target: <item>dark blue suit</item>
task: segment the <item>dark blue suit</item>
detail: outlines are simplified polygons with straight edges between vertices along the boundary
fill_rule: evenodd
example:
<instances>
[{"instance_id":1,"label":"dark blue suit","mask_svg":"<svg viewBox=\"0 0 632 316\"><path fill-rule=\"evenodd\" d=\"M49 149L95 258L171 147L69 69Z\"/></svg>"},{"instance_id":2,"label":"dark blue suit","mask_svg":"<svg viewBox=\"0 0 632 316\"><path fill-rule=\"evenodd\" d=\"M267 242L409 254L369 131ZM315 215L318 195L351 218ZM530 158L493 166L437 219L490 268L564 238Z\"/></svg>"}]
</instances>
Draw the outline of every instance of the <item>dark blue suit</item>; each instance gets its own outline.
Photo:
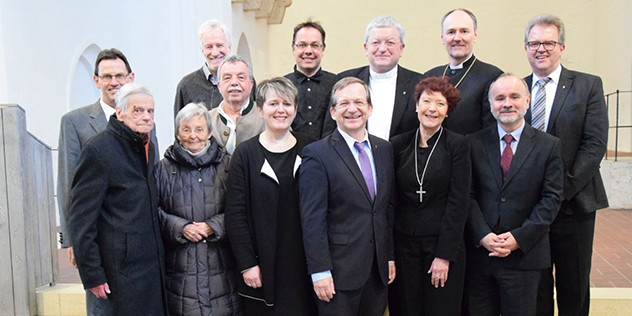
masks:
<instances>
[{"instance_id":1,"label":"dark blue suit","mask_svg":"<svg viewBox=\"0 0 632 316\"><path fill-rule=\"evenodd\" d=\"M390 143L377 137L369 135L375 165L377 189L374 202L370 197L369 192L361 171L351 151L337 128L331 135L304 148L299 180L299 190L304 242L309 274L331 270L336 292L332 302L349 292L359 290L372 281L379 289L384 291L383 302L378 299L373 304L386 306L386 292L389 271L388 262L393 259L392 234L392 210L389 206L389 199L393 189L393 155ZM333 304L319 301L319 313L323 314L323 308ZM331 312L337 315L345 315L344 311L336 310ZM375 311L376 315L382 315L384 309Z\"/></svg>"}]
</instances>

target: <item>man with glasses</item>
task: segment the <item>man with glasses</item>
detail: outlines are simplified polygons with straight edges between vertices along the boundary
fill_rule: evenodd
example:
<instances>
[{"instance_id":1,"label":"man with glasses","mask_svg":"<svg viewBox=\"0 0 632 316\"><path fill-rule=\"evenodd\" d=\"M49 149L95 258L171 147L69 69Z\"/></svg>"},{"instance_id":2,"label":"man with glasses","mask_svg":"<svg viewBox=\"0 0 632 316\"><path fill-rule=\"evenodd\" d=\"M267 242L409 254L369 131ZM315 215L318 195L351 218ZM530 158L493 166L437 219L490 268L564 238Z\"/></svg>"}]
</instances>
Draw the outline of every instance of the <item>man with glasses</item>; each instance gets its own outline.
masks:
<instances>
[{"instance_id":1,"label":"man with glasses","mask_svg":"<svg viewBox=\"0 0 632 316\"><path fill-rule=\"evenodd\" d=\"M371 134L387 140L391 137L401 133L413 130L418 127L419 123L415 114L416 102L414 98L414 87L426 76L397 65L402 56L405 46L405 33L403 28L397 20L390 16L378 16L370 22L365 31L364 48L370 65L345 71L339 74L339 78L354 77L361 79L369 86L374 109L373 114L368 121L368 130ZM323 135L329 135L336 127L335 123L329 116L325 122Z\"/></svg>"},{"instance_id":2,"label":"man with glasses","mask_svg":"<svg viewBox=\"0 0 632 316\"><path fill-rule=\"evenodd\" d=\"M525 78L533 96L530 109L525 118L535 128L556 136L561 140L564 169L564 188L561 208L550 230L550 240L552 267L544 270L540 282L537 307L539 315L554 315L553 288L555 283L559 315L588 315L590 299L589 283L596 210L608 206L607 196L599 170L600 163L607 149L608 118L601 79L596 76L569 70L561 65L561 56L565 48L565 29L562 20L552 14L542 14L531 19L527 25L524 39L525 51L533 73ZM555 281L552 275L555 267Z\"/></svg>"},{"instance_id":3,"label":"man with glasses","mask_svg":"<svg viewBox=\"0 0 632 316\"><path fill-rule=\"evenodd\" d=\"M89 139L105 129L110 118L115 112L115 95L123 85L134 81L134 75L126 57L117 48L102 50L97 57L93 79L96 86L102 93L101 98L94 103L74 110L64 115L61 119L58 153L58 168L57 197L60 219L60 241L62 248L68 248L69 260L73 266L76 266L68 225L71 197L71 186L80 152ZM150 142L154 144L155 155L159 155L158 144L154 128L150 134ZM87 307L88 315L92 315L92 307L94 295L87 293Z\"/></svg>"},{"instance_id":4,"label":"man with glasses","mask_svg":"<svg viewBox=\"0 0 632 316\"><path fill-rule=\"evenodd\" d=\"M490 112L490 104L487 97L490 84L503 73L500 69L493 65L483 62L473 55L473 48L478 36L477 29L477 19L473 13L465 9L456 9L444 14L441 23L441 40L448 54L449 61L447 65L438 66L425 73L429 77L449 77L451 83L459 90L461 99L456 109L444 120L443 127L464 135L476 132L488 126L494 125L495 121Z\"/></svg>"},{"instance_id":5,"label":"man with glasses","mask_svg":"<svg viewBox=\"0 0 632 316\"><path fill-rule=\"evenodd\" d=\"M321 69L321 62L325 52L325 31L320 23L308 20L297 25L294 29L292 44L292 50L296 64L293 72L284 76L298 88L298 112L291 126L294 131L310 135L316 138L321 138L323 124L329 103L331 89L337 80L337 75Z\"/></svg>"}]
</instances>

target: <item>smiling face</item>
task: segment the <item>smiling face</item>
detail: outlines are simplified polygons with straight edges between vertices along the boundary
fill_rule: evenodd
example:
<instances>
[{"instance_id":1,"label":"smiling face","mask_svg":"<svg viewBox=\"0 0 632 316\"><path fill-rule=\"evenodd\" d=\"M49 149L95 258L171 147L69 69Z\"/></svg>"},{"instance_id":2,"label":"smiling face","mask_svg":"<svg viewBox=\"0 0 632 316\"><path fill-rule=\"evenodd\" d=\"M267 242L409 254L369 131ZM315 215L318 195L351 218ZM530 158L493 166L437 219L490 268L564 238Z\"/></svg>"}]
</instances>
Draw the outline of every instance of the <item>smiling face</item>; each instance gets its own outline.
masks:
<instances>
[{"instance_id":1,"label":"smiling face","mask_svg":"<svg viewBox=\"0 0 632 316\"><path fill-rule=\"evenodd\" d=\"M325 48L322 41L322 35L316 28L310 27L302 27L296 34L296 38L293 44L292 49L296 64L298 70L307 76L310 76L316 73L320 67L321 61L324 54ZM306 44L304 49L297 46L302 46ZM315 48L312 46L319 46L319 48Z\"/></svg>"},{"instance_id":2,"label":"smiling face","mask_svg":"<svg viewBox=\"0 0 632 316\"><path fill-rule=\"evenodd\" d=\"M222 66L219 80L218 87L222 96L227 103L233 107L238 108L244 106L250 97L251 91L253 85L248 68L243 62L239 61L234 63L228 62Z\"/></svg>"},{"instance_id":3,"label":"smiling face","mask_svg":"<svg viewBox=\"0 0 632 316\"><path fill-rule=\"evenodd\" d=\"M98 76L92 76L96 86L103 92L101 97L104 102L114 108L115 106L115 96L121 87L129 82L134 82L134 73L128 73L124 62L120 59L104 59L98 63ZM123 80L116 79L118 75L123 75ZM100 77L108 77L112 80L103 79Z\"/></svg>"},{"instance_id":4,"label":"smiling face","mask_svg":"<svg viewBox=\"0 0 632 316\"><path fill-rule=\"evenodd\" d=\"M352 83L335 92L336 105L330 109L331 116L337 122L337 127L357 140L363 139L366 123L372 112L372 104L367 102L366 91L363 85L359 83Z\"/></svg>"},{"instance_id":5,"label":"smiling face","mask_svg":"<svg viewBox=\"0 0 632 316\"><path fill-rule=\"evenodd\" d=\"M561 64L561 56L565 48L565 44L556 44L553 50L547 51L542 44L535 52L525 46L527 57L533 72L540 78L550 75ZM534 25L529 33L528 42L537 41L535 42L559 41L559 30L553 25Z\"/></svg>"},{"instance_id":6,"label":"smiling face","mask_svg":"<svg viewBox=\"0 0 632 316\"><path fill-rule=\"evenodd\" d=\"M153 129L154 123L154 100L151 96L143 94L136 94L128 97L128 103L126 111L121 111L121 109L117 107L116 109L117 119L122 122L133 131L141 135L146 135Z\"/></svg>"},{"instance_id":7,"label":"smiling face","mask_svg":"<svg viewBox=\"0 0 632 316\"><path fill-rule=\"evenodd\" d=\"M449 56L451 64L455 66L463 62L472 54L473 46L477 39L477 33L474 29L474 22L470 16L464 11L457 10L446 17L442 25L442 33L441 38L444 45Z\"/></svg>"},{"instance_id":8,"label":"smiling face","mask_svg":"<svg viewBox=\"0 0 632 316\"><path fill-rule=\"evenodd\" d=\"M202 53L206 59L206 63L214 76L216 76L218 67L228 54L231 50L231 47L227 45L226 38L224 33L221 29L217 28L202 35L201 40L202 49Z\"/></svg>"},{"instance_id":9,"label":"smiling face","mask_svg":"<svg viewBox=\"0 0 632 316\"><path fill-rule=\"evenodd\" d=\"M193 153L196 153L202 150L206 145L208 139L210 138L211 132L208 128L205 116L201 115L195 115L186 122L181 122L177 134L177 138L184 149L188 150Z\"/></svg>"},{"instance_id":10,"label":"smiling face","mask_svg":"<svg viewBox=\"0 0 632 316\"><path fill-rule=\"evenodd\" d=\"M529 107L530 97L527 88L521 79L513 76L506 76L500 78L492 84L490 91L490 98L491 112L503 129L508 132L512 132L520 126L524 120L524 116Z\"/></svg>"},{"instance_id":11,"label":"smiling face","mask_svg":"<svg viewBox=\"0 0 632 316\"><path fill-rule=\"evenodd\" d=\"M257 108L259 115L265 122L266 129L275 132L283 132L288 131L296 115L296 105L291 102L284 99L273 91L269 91L266 95L265 100L262 106Z\"/></svg>"},{"instance_id":12,"label":"smiling face","mask_svg":"<svg viewBox=\"0 0 632 316\"><path fill-rule=\"evenodd\" d=\"M393 27L374 27L369 33L367 41L364 45L366 55L369 61L370 66L372 70L378 73L385 73L393 69L397 64L400 58L402 57L405 46L401 41L397 28Z\"/></svg>"},{"instance_id":13,"label":"smiling face","mask_svg":"<svg viewBox=\"0 0 632 316\"><path fill-rule=\"evenodd\" d=\"M422 129L434 131L440 127L445 118L449 108L446 98L439 92L431 91L427 90L422 93L417 103L418 118Z\"/></svg>"}]
</instances>

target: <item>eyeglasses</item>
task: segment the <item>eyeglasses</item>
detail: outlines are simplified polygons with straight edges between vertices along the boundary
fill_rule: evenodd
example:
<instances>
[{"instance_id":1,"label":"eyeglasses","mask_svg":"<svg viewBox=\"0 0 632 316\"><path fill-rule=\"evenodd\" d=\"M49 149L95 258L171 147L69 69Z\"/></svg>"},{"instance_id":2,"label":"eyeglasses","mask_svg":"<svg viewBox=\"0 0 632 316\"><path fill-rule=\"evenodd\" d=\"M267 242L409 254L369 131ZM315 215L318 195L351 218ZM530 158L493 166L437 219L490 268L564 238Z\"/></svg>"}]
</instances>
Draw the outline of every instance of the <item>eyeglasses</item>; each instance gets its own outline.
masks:
<instances>
[{"instance_id":1,"label":"eyeglasses","mask_svg":"<svg viewBox=\"0 0 632 316\"><path fill-rule=\"evenodd\" d=\"M106 74L107 75L102 75L98 76L101 80L103 83L107 83L111 82L113 78L117 78L115 79L120 82L126 81L129 75L130 74L118 74L114 75Z\"/></svg>"},{"instance_id":2,"label":"eyeglasses","mask_svg":"<svg viewBox=\"0 0 632 316\"><path fill-rule=\"evenodd\" d=\"M308 46L315 50L321 49L325 45L315 42L314 42L310 44L303 42L298 43L294 44L295 47L301 49L306 49Z\"/></svg>"},{"instance_id":3,"label":"eyeglasses","mask_svg":"<svg viewBox=\"0 0 632 316\"><path fill-rule=\"evenodd\" d=\"M526 43L526 45L529 50L536 51L541 47L539 46L543 46L545 50L550 51L554 49L555 49L556 45L561 43L554 41L538 42L540 41L531 41Z\"/></svg>"},{"instance_id":4,"label":"eyeglasses","mask_svg":"<svg viewBox=\"0 0 632 316\"><path fill-rule=\"evenodd\" d=\"M199 135L203 134L207 132L207 128L197 128L193 129L189 128L182 128L179 130L179 134L181 134L184 136L188 136L194 133L194 134Z\"/></svg>"}]
</instances>

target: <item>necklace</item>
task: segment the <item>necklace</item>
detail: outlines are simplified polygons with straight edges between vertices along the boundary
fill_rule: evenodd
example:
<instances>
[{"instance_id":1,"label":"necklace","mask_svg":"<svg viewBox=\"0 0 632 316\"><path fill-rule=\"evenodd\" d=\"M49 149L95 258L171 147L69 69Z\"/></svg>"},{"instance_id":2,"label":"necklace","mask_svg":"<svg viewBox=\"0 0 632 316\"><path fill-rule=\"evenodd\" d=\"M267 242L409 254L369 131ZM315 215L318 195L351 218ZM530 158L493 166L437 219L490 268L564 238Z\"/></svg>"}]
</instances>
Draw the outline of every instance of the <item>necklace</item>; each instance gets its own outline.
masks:
<instances>
[{"instance_id":1,"label":"necklace","mask_svg":"<svg viewBox=\"0 0 632 316\"><path fill-rule=\"evenodd\" d=\"M272 144L276 144L276 148L281 147L281 145L285 143L289 138L289 132L285 134L283 138L280 140L275 140L271 139L268 135L268 134L267 130L266 132L262 133L267 140Z\"/></svg>"},{"instance_id":2,"label":"necklace","mask_svg":"<svg viewBox=\"0 0 632 316\"><path fill-rule=\"evenodd\" d=\"M468 68L461 79L460 79L454 87L457 88L458 88L459 85L467 75L474 64L476 62L477 58L475 56L473 61ZM442 77L445 77L447 71L449 67L449 64L447 64Z\"/></svg>"},{"instance_id":3,"label":"necklace","mask_svg":"<svg viewBox=\"0 0 632 316\"><path fill-rule=\"evenodd\" d=\"M418 169L418 152L417 147L419 143L418 139L420 131L418 127L417 132L415 138L415 171L416 179L420 187L419 191L415 192L419 194L419 202L421 203L423 200L423 194L428 193L423 190L423 182L428 165L432 155L442 135L443 127L440 126L439 135L435 143L432 148L424 167L422 174L421 179L419 178Z\"/></svg>"}]
</instances>

